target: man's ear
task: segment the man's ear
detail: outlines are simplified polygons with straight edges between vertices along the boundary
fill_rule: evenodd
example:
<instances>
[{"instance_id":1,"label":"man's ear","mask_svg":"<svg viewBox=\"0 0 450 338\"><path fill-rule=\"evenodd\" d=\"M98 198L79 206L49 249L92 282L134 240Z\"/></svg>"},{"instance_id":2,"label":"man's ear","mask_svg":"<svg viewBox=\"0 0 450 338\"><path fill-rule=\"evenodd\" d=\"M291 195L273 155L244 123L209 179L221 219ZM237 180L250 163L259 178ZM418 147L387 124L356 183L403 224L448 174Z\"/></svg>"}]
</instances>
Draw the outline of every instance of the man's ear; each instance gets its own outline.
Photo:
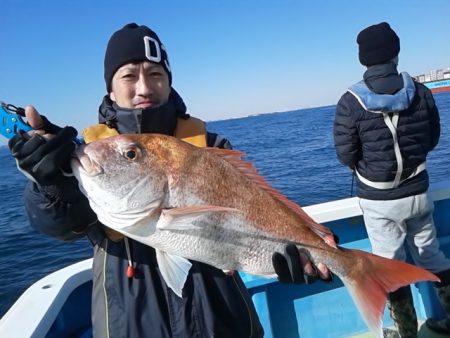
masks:
<instances>
[{"instance_id":1,"label":"man's ear","mask_svg":"<svg viewBox=\"0 0 450 338\"><path fill-rule=\"evenodd\" d=\"M113 91L112 90L110 94L109 92L109 96L112 101L116 102L115 96Z\"/></svg>"}]
</instances>

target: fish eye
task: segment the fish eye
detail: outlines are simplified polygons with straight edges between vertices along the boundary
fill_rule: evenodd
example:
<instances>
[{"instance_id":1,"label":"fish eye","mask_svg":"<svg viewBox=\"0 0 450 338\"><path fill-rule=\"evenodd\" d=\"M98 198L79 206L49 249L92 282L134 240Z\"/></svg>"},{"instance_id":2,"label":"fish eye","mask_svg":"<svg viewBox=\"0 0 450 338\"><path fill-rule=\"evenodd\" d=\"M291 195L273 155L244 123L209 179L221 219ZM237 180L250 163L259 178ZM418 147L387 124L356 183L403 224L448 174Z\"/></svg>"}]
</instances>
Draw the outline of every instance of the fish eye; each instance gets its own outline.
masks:
<instances>
[{"instance_id":1,"label":"fish eye","mask_svg":"<svg viewBox=\"0 0 450 338\"><path fill-rule=\"evenodd\" d=\"M127 159L132 160L136 160L138 158L139 154L139 149L135 147L131 148L129 148L125 150L124 149L123 156Z\"/></svg>"},{"instance_id":2,"label":"fish eye","mask_svg":"<svg viewBox=\"0 0 450 338\"><path fill-rule=\"evenodd\" d=\"M130 159L134 159L137 155L135 151L133 150L128 150L126 153L126 157Z\"/></svg>"}]
</instances>

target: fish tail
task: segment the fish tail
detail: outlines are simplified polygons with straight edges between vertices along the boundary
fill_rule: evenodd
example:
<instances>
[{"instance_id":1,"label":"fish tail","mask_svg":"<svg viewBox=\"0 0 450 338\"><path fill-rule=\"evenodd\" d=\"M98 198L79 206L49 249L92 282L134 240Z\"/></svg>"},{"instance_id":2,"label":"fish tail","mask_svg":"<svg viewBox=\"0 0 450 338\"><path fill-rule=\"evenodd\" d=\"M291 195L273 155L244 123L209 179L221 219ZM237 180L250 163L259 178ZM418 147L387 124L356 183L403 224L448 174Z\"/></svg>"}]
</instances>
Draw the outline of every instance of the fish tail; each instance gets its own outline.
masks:
<instances>
[{"instance_id":1,"label":"fish tail","mask_svg":"<svg viewBox=\"0 0 450 338\"><path fill-rule=\"evenodd\" d=\"M342 249L348 252L350 251L358 257L358 268L351 273L348 278L342 279L349 291L364 320L371 331L378 337L383 337L382 330L382 317L387 298L388 293L394 291L403 286L415 283L421 281L440 281L439 278L430 272L416 266L399 261L385 258L361 250Z\"/></svg>"}]
</instances>

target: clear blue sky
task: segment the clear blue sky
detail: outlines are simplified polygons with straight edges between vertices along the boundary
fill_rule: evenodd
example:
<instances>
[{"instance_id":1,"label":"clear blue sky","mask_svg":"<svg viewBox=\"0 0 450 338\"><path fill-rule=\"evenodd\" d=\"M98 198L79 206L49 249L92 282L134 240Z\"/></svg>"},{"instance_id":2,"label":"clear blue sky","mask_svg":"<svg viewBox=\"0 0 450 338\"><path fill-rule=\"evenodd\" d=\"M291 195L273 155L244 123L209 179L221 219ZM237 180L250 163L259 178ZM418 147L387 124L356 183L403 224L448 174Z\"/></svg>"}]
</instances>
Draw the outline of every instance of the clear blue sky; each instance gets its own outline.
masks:
<instances>
[{"instance_id":1,"label":"clear blue sky","mask_svg":"<svg viewBox=\"0 0 450 338\"><path fill-rule=\"evenodd\" d=\"M338 1L266 0L166 0L162 1L138 0L0 0L0 33L1 37L0 70L0 100L22 106L31 104L57 124L70 124L80 129L97 121L97 109L104 94L103 65L104 50L111 34L129 21L147 25L156 31L167 48L173 72L173 86L181 93L191 114L207 120L213 120L301 108L335 104L347 87L360 79L365 68L359 64L357 55L356 34L368 25L388 21L401 39L399 70L415 75L438 68L450 68L450 18L450 0L342 0Z\"/></svg>"}]
</instances>

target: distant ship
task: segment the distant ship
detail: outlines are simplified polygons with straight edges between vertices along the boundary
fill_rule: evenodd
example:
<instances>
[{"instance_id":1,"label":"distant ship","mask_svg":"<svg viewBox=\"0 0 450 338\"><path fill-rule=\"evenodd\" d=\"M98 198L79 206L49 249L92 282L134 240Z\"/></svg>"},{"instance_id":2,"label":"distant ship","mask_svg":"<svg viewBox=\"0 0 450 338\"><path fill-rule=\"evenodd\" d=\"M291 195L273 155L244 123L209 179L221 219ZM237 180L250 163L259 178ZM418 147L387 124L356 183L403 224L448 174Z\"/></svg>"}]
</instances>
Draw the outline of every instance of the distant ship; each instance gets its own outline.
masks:
<instances>
[{"instance_id":1,"label":"distant ship","mask_svg":"<svg viewBox=\"0 0 450 338\"><path fill-rule=\"evenodd\" d=\"M427 73L418 75L414 77L415 80L422 83L430 89L433 93L437 93L450 91L450 67L445 69L440 69L431 71Z\"/></svg>"}]
</instances>

